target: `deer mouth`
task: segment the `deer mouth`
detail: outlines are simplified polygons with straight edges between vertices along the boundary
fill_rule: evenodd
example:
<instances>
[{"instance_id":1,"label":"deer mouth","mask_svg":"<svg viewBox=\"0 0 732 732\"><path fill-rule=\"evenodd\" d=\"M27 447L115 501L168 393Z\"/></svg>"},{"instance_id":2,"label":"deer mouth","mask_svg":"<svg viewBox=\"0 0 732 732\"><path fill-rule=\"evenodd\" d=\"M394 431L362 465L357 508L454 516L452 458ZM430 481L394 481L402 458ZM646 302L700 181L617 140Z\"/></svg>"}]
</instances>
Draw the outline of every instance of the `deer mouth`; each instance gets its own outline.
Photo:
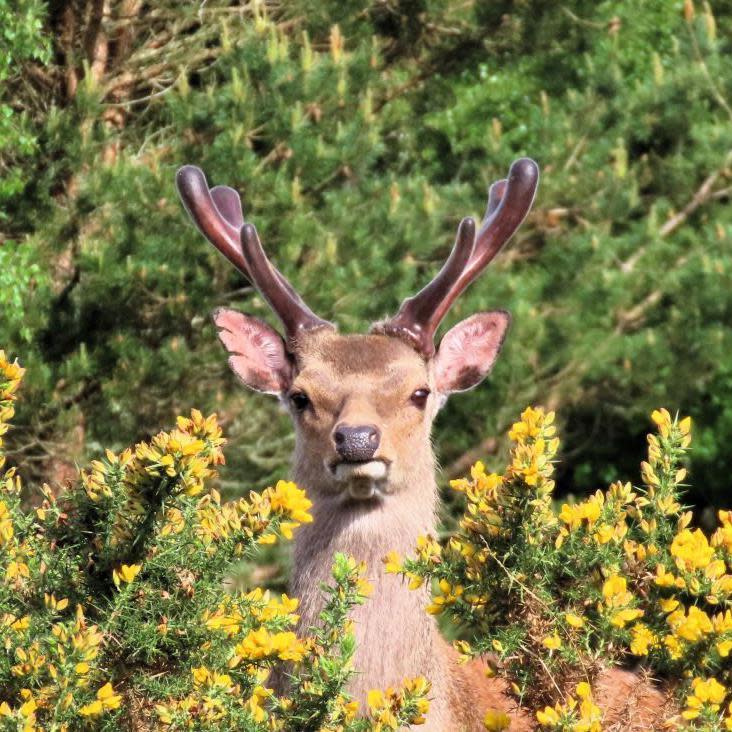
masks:
<instances>
[{"instance_id":1,"label":"deer mouth","mask_svg":"<svg viewBox=\"0 0 732 732\"><path fill-rule=\"evenodd\" d=\"M367 500L386 493L385 485L389 470L389 466L384 460L377 459L366 461L341 461L331 465L331 469L337 482L343 484L351 498L359 500Z\"/></svg>"},{"instance_id":2,"label":"deer mouth","mask_svg":"<svg viewBox=\"0 0 732 732\"><path fill-rule=\"evenodd\" d=\"M388 467L385 461L380 459L376 459L365 461L341 461L334 464L331 468L338 482L349 482L355 479L361 479L377 481L386 479L388 472Z\"/></svg>"}]
</instances>

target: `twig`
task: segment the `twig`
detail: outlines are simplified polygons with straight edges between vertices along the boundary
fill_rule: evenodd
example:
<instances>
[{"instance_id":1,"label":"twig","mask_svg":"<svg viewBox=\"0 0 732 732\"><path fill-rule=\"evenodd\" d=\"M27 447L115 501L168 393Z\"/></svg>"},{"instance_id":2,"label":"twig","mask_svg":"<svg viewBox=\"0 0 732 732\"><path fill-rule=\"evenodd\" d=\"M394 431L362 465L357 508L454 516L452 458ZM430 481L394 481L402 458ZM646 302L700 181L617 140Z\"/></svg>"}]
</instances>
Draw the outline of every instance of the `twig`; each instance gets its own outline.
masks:
<instances>
[{"instance_id":1,"label":"twig","mask_svg":"<svg viewBox=\"0 0 732 732\"><path fill-rule=\"evenodd\" d=\"M566 699L566 695L560 688L556 682L554 676L546 665L544 661L540 655L533 652L529 649L526 649L529 654L539 661L545 672L548 677L557 691L561 699L564 700Z\"/></svg>"},{"instance_id":2,"label":"twig","mask_svg":"<svg viewBox=\"0 0 732 732\"><path fill-rule=\"evenodd\" d=\"M696 59L705 77L715 99L722 108L727 112L728 116L732 119L732 109L713 80L705 61L701 53L696 35L690 22L687 22L687 27L691 40Z\"/></svg>"},{"instance_id":3,"label":"twig","mask_svg":"<svg viewBox=\"0 0 732 732\"><path fill-rule=\"evenodd\" d=\"M116 108L125 108L139 104L162 96L174 88L181 76L177 76L171 84L159 91L140 97L129 100L117 102L105 102L102 106Z\"/></svg>"},{"instance_id":4,"label":"twig","mask_svg":"<svg viewBox=\"0 0 732 732\"><path fill-rule=\"evenodd\" d=\"M715 191L711 190L715 182L724 173L732 154L732 150L727 156L723 167L712 173L707 177L688 203L680 212L669 219L661 228L658 233L658 238L666 238L676 231L698 208L710 200L715 200L729 194L730 187ZM621 272L628 273L632 271L639 260L648 249L647 245L638 248L628 259L620 263Z\"/></svg>"},{"instance_id":5,"label":"twig","mask_svg":"<svg viewBox=\"0 0 732 732\"><path fill-rule=\"evenodd\" d=\"M671 234L688 219L691 214L711 197L711 189L719 176L721 171L716 171L708 176L701 186L694 195L689 203L681 211L666 222L661 228L658 235L663 238Z\"/></svg>"},{"instance_id":6,"label":"twig","mask_svg":"<svg viewBox=\"0 0 732 732\"><path fill-rule=\"evenodd\" d=\"M602 23L595 21L590 21L580 17L564 6L561 9L564 14L577 24L596 29L603 30L607 27L606 23Z\"/></svg>"},{"instance_id":7,"label":"twig","mask_svg":"<svg viewBox=\"0 0 732 732\"><path fill-rule=\"evenodd\" d=\"M443 470L444 474L447 479L453 479L464 475L474 463L486 454L494 454L498 448L498 440L494 437L488 437L483 440L476 446L472 447L463 453L448 466Z\"/></svg>"},{"instance_id":8,"label":"twig","mask_svg":"<svg viewBox=\"0 0 732 732\"><path fill-rule=\"evenodd\" d=\"M587 133L580 138L580 139L573 149L570 155L564 165L562 169L566 172L574 165L583 149L586 143L587 139Z\"/></svg>"},{"instance_id":9,"label":"twig","mask_svg":"<svg viewBox=\"0 0 732 732\"><path fill-rule=\"evenodd\" d=\"M642 301L634 306L629 310L620 312L616 317L618 323L615 330L616 335L627 332L638 325L647 311L658 303L662 297L664 293L662 289L658 288L649 293ZM688 255L684 255L679 258L676 261L667 271L675 270L684 265L688 259Z\"/></svg>"},{"instance_id":10,"label":"twig","mask_svg":"<svg viewBox=\"0 0 732 732\"><path fill-rule=\"evenodd\" d=\"M509 579L514 582L546 610L549 611L550 607L544 600L539 597L513 574L498 557L494 551L490 547L484 537L480 537L487 551L492 558L506 574Z\"/></svg>"}]
</instances>

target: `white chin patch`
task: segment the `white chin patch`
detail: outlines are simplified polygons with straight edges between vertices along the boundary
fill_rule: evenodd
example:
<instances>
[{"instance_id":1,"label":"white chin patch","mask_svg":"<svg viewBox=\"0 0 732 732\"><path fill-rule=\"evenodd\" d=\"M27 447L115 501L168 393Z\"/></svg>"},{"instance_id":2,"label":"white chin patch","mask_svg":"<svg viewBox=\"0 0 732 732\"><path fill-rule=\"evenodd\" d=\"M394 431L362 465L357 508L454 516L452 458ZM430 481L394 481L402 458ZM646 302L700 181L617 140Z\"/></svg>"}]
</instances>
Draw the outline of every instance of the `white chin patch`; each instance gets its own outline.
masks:
<instances>
[{"instance_id":1,"label":"white chin patch","mask_svg":"<svg viewBox=\"0 0 732 732\"><path fill-rule=\"evenodd\" d=\"M387 477L388 471L387 465L380 459L362 463L341 463L335 466L335 478L340 483L346 484L349 496L357 500L367 500L377 496L384 495L384 483Z\"/></svg>"}]
</instances>

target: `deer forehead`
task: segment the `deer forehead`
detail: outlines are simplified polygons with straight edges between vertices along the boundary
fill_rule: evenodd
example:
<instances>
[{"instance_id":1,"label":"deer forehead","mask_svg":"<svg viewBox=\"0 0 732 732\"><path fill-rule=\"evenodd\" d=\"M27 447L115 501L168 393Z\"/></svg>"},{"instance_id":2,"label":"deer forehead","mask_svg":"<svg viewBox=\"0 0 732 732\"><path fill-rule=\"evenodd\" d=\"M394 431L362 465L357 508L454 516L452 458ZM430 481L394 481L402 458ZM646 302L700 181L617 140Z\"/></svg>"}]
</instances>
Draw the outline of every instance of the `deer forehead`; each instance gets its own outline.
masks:
<instances>
[{"instance_id":1,"label":"deer forehead","mask_svg":"<svg viewBox=\"0 0 732 732\"><path fill-rule=\"evenodd\" d=\"M303 386L307 385L321 393L338 394L357 393L364 396L381 396L429 385L431 380L431 365L413 349L397 338L381 335L344 335L325 331L310 334L299 343L295 354L298 373L295 382Z\"/></svg>"}]
</instances>

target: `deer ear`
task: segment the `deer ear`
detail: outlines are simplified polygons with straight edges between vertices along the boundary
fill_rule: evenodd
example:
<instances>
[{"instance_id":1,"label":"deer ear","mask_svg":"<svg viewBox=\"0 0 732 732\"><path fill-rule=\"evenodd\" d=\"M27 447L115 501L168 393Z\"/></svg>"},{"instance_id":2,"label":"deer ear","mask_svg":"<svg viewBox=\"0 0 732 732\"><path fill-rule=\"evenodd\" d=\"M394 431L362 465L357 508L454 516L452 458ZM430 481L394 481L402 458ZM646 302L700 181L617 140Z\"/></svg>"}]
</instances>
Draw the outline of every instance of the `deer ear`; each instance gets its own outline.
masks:
<instances>
[{"instance_id":1,"label":"deer ear","mask_svg":"<svg viewBox=\"0 0 732 732\"><path fill-rule=\"evenodd\" d=\"M435 375L437 392L446 397L452 392L469 390L479 384L492 368L505 338L510 322L510 314L505 311L491 311L476 314L460 322L446 333L441 342L435 358Z\"/></svg>"},{"instance_id":2,"label":"deer ear","mask_svg":"<svg viewBox=\"0 0 732 732\"><path fill-rule=\"evenodd\" d=\"M229 364L232 370L245 385L257 391L278 395L289 389L292 376L292 366L282 338L273 328L256 318L231 309L219 308L213 312L213 320L218 332L218 336L230 355Z\"/></svg>"}]
</instances>

